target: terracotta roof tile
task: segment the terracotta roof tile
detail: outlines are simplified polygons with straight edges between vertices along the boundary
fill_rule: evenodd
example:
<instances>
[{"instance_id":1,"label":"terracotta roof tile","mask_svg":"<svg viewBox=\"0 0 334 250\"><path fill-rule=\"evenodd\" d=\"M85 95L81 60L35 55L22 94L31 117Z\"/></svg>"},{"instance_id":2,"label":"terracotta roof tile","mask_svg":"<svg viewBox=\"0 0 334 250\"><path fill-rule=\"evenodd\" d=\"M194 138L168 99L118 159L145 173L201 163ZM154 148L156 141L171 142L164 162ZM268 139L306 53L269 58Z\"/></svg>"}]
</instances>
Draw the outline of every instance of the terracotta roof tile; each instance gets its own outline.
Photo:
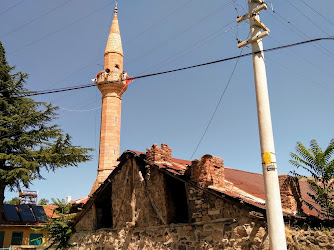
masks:
<instances>
[{"instance_id":1,"label":"terracotta roof tile","mask_svg":"<svg viewBox=\"0 0 334 250\"><path fill-rule=\"evenodd\" d=\"M43 205L43 207L47 217L50 218L54 217L58 217L58 215L56 215L55 211L54 213L55 209L59 206L53 205Z\"/></svg>"},{"instance_id":2,"label":"terracotta roof tile","mask_svg":"<svg viewBox=\"0 0 334 250\"><path fill-rule=\"evenodd\" d=\"M84 204L88 201L89 197L87 196L71 201L72 204Z\"/></svg>"}]
</instances>

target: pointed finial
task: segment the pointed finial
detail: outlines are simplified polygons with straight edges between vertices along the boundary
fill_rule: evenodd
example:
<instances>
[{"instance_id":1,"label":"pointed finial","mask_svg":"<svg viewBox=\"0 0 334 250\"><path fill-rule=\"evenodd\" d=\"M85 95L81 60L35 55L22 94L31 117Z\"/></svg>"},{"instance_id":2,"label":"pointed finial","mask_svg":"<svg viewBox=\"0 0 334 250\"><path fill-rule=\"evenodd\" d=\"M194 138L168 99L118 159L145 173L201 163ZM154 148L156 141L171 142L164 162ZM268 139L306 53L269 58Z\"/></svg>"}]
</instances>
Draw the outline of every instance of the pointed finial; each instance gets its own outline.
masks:
<instances>
[{"instance_id":1,"label":"pointed finial","mask_svg":"<svg viewBox=\"0 0 334 250\"><path fill-rule=\"evenodd\" d=\"M117 1L115 1L115 5L114 14L117 14Z\"/></svg>"}]
</instances>

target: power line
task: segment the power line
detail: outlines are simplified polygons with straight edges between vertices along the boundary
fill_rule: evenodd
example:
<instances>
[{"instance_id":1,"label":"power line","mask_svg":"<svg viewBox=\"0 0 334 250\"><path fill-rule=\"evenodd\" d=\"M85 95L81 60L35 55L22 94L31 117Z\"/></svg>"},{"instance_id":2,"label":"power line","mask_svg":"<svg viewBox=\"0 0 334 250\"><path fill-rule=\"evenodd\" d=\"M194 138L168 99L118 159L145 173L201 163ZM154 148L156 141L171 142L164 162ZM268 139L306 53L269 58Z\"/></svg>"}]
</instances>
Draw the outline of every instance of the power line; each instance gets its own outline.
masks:
<instances>
[{"instance_id":1,"label":"power line","mask_svg":"<svg viewBox=\"0 0 334 250\"><path fill-rule=\"evenodd\" d=\"M295 29L303 35L298 34L299 36L300 37L304 39L306 38L311 39L311 37L307 35L307 34L302 31L297 27L290 21L286 19L276 11L274 10L271 11L274 13L287 23L287 24L284 23L283 24L287 27L292 30L291 27L290 27L287 25L288 24L293 27ZM325 54L325 55L330 56L329 54L334 55L333 53L326 48L321 45L317 43L315 45L311 44L316 48L318 48L315 46L317 45L321 48L320 51ZM278 18L274 15L272 15L272 16L280 22L282 23ZM270 16L272 14L269 12ZM326 53L327 52L329 53Z\"/></svg>"},{"instance_id":2,"label":"power line","mask_svg":"<svg viewBox=\"0 0 334 250\"><path fill-rule=\"evenodd\" d=\"M191 161L193 157L200 145L209 128L214 117L218 109L223 98L230 83L235 71L238 64L240 58L241 57L238 57L230 76L228 81L222 93L218 102L210 119L196 147L190 158L190 162ZM241 50L240 55L238 56L242 56L241 55L243 51L244 47Z\"/></svg>"},{"instance_id":3,"label":"power line","mask_svg":"<svg viewBox=\"0 0 334 250\"><path fill-rule=\"evenodd\" d=\"M32 23L37 20L44 16L45 16L50 13L63 6L72 1L74 0L69 0L64 3L58 6L43 14L22 25L11 31L7 33L0 37L1 38L3 38L10 34L11 34Z\"/></svg>"},{"instance_id":4,"label":"power line","mask_svg":"<svg viewBox=\"0 0 334 250\"><path fill-rule=\"evenodd\" d=\"M226 58L214 61L204 63L185 67L180 68L166 71L149 74L139 76L131 77L131 79L138 79L150 77L165 74L176 72L199 67L205 66L222 62L233 60L244 57L252 55L253 53L248 53L240 55ZM33 92L33 91L25 93L24 95L18 97L35 96L49 94L75 90L87 88L95 86L99 84L84 84L86 85L82 85L64 88L55 89L51 90L39 91ZM325 37L321 38L317 38L309 40L307 40L295 43L271 48L256 52L254 54L256 54L264 52L269 52L278 50L291 47L297 46L309 43L325 40L334 40L334 37ZM122 82L122 80L117 80L115 81L109 81L106 83L102 83L105 84L114 83L118 82Z\"/></svg>"},{"instance_id":5,"label":"power line","mask_svg":"<svg viewBox=\"0 0 334 250\"><path fill-rule=\"evenodd\" d=\"M252 55L252 53L247 53L242 55L231 57L219 60L201 64L195 65L177 69L161 72L156 73L152 74L133 77L133 79L136 79L148 77L157 75L170 73L174 72L188 69L198 67L204 66L221 62L237 59L248 56ZM66 88L47 91L35 92L28 92L25 94L21 96L16 96L19 97L23 97L41 95L67 91L84 88L93 87L97 85L95 84L86 84L88 85L84 85ZM318 38L304 41L292 44L285 45L264 50L256 52L254 54L273 51L286 48L300 45L318 41L325 40L334 40L334 37L326 37L324 38ZM9 134L1 137L0 138L1 139L7 137L9 136L7 135L13 135L18 131L14 131ZM107 83L111 83L118 82L120 81L111 81ZM0 98L7 98L2 96L1 96ZM223 94L224 96L224 92L227 90L224 90ZM78 105L74 105L76 106L80 105L79 103ZM230 79L233 76L231 75ZM196 149L197 150L198 146Z\"/></svg>"},{"instance_id":6,"label":"power line","mask_svg":"<svg viewBox=\"0 0 334 250\"><path fill-rule=\"evenodd\" d=\"M303 79L307 81L310 81L314 83L322 88L331 91L329 92L334 92L334 90L327 87L313 80L308 77L306 77L302 74L298 73L297 71L287 67L277 62L271 58L267 56L268 60L270 60L277 64L281 67L295 74Z\"/></svg>"},{"instance_id":7,"label":"power line","mask_svg":"<svg viewBox=\"0 0 334 250\"><path fill-rule=\"evenodd\" d=\"M40 41L45 39L46 38L59 32L79 22L100 11L113 4L114 3L110 3L99 9L94 11L87 15L67 25L51 33L50 33L43 37L32 42L28 44L23 47L9 53L9 55L17 52L34 44Z\"/></svg>"},{"instance_id":8,"label":"power line","mask_svg":"<svg viewBox=\"0 0 334 250\"><path fill-rule=\"evenodd\" d=\"M128 65L138 61L139 60L145 56L146 56L162 46L166 45L169 42L173 40L187 32L192 29L198 25L202 23L209 18L210 18L217 14L221 11L227 6L233 2L231 1L220 7L220 8L213 11L195 23L194 23L183 30L170 37L169 37L165 40L142 54L129 60Z\"/></svg>"},{"instance_id":9,"label":"power line","mask_svg":"<svg viewBox=\"0 0 334 250\"><path fill-rule=\"evenodd\" d=\"M311 6L304 1L305 0L299 0L302 2L312 10L315 12L324 19L328 21L330 24L334 25L334 23L331 21L326 17L316 10Z\"/></svg>"},{"instance_id":10,"label":"power line","mask_svg":"<svg viewBox=\"0 0 334 250\"><path fill-rule=\"evenodd\" d=\"M287 0L290 5L292 6L301 14L313 24L322 31L328 36L330 36L327 32L318 25L306 15L298 8L288 0Z\"/></svg>"},{"instance_id":11,"label":"power line","mask_svg":"<svg viewBox=\"0 0 334 250\"><path fill-rule=\"evenodd\" d=\"M24 2L24 0L22 0L22 1L16 4L11 7L10 7L6 10L1 13L0 14L1 15L5 14L6 13L17 6Z\"/></svg>"},{"instance_id":12,"label":"power line","mask_svg":"<svg viewBox=\"0 0 334 250\"><path fill-rule=\"evenodd\" d=\"M176 9L172 12L163 18L159 21L154 23L149 27L143 31L137 34L132 38L129 40L124 43L127 44L132 41L133 41L148 31L155 27L161 23L169 17L178 11L178 10L183 8L191 2L194 0L190 0L184 4Z\"/></svg>"},{"instance_id":13,"label":"power line","mask_svg":"<svg viewBox=\"0 0 334 250\"><path fill-rule=\"evenodd\" d=\"M333 77L334 77L334 74L331 73L325 70L324 68L317 65L306 58L300 55L291 49L287 49L291 52L297 56L313 66L324 72ZM276 39L275 39L271 36L267 37L270 39L271 39L280 45L282 45L282 43Z\"/></svg>"},{"instance_id":14,"label":"power line","mask_svg":"<svg viewBox=\"0 0 334 250\"><path fill-rule=\"evenodd\" d=\"M147 69L141 73L139 74L142 74L151 70L152 69L158 70L166 66L184 56L194 50L204 45L210 41L214 39L231 30L232 28L229 29L224 31L224 33L220 34L218 33L222 30L228 26L235 22L236 21L233 21L229 23L220 28L206 37L190 45L186 46L186 47L175 54L170 56L159 63ZM168 62L168 60L169 60L178 55L180 55L180 56ZM181 54L187 50L188 50L185 54Z\"/></svg>"},{"instance_id":15,"label":"power line","mask_svg":"<svg viewBox=\"0 0 334 250\"><path fill-rule=\"evenodd\" d=\"M130 42L136 38L140 36L144 33L145 33L162 22L170 16L172 15L180 9L192 2L194 0L189 0L188 2L176 9L171 13L163 18L147 29L139 33L132 39L125 42L125 44L129 43ZM56 82L50 85L49 89L56 85L57 84L66 80L70 78L77 73L85 69L90 66L91 63L90 63L79 69L75 71L63 79ZM110 28L112 21L113 18L111 16L110 22L108 27ZM73 0L69 0L69 1L60 6L58 7L60 7ZM102 59L104 57L100 58L95 62L97 62ZM61 99L63 98L59 98L57 100ZM52 11L51 9L50 13ZM50 12L46 13L47 14Z\"/></svg>"}]
</instances>

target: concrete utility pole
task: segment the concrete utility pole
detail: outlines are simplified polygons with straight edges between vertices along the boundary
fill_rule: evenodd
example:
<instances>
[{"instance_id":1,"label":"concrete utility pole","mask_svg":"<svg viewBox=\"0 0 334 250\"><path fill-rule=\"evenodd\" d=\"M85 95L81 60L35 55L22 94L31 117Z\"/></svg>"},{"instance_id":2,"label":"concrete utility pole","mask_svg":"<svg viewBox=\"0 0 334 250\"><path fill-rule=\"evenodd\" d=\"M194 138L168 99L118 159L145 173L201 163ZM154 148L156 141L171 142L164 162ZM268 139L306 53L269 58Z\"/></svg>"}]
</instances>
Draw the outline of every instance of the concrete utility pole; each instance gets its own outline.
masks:
<instances>
[{"instance_id":1,"label":"concrete utility pole","mask_svg":"<svg viewBox=\"0 0 334 250\"><path fill-rule=\"evenodd\" d=\"M271 118L268 91L265 65L263 49L262 38L269 34L269 30L264 24L260 22L259 13L262 10L267 8L266 4L261 0L248 0L249 13L237 18L238 23L243 21L249 18L251 39L238 44L239 48L248 44L252 44L254 75L257 101L258 119L263 171L265 190L267 221L268 226L270 247L273 250L281 250L286 249L285 229L281 204L280 192L277 169L275 152Z\"/></svg>"}]
</instances>

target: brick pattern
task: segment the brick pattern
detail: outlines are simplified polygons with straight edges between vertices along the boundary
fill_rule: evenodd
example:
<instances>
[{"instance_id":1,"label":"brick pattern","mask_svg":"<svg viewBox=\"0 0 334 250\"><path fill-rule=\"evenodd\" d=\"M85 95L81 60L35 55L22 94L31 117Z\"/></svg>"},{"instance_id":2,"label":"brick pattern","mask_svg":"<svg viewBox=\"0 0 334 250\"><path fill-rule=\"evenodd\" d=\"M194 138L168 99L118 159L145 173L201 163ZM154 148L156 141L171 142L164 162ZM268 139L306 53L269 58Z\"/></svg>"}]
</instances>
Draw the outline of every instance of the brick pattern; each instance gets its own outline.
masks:
<instances>
[{"instance_id":1,"label":"brick pattern","mask_svg":"<svg viewBox=\"0 0 334 250\"><path fill-rule=\"evenodd\" d=\"M207 187L211 185L218 187L224 187L225 178L223 161L221 158L214 156L208 155L204 155L200 160L196 159L197 160L192 161L191 168L191 179L197 183L200 187Z\"/></svg>"},{"instance_id":2,"label":"brick pattern","mask_svg":"<svg viewBox=\"0 0 334 250\"><path fill-rule=\"evenodd\" d=\"M120 146L120 139L121 117L121 98L114 93L110 94L107 94L102 97L101 126L100 139L99 164L98 171L98 182L102 183L111 172L118 164L117 160L119 156Z\"/></svg>"},{"instance_id":3,"label":"brick pattern","mask_svg":"<svg viewBox=\"0 0 334 250\"><path fill-rule=\"evenodd\" d=\"M121 118L121 108L122 94L126 91L128 86L124 82L117 82L109 83L107 82L120 80L123 72L123 53L120 33L117 15L117 9L115 9L114 17L110 31L106 48L104 55L104 70L98 74L96 81L98 87L102 94L101 128L100 135L99 164L98 168L97 185L94 185L91 191L92 194L98 187L109 175L118 164L117 160L120 154L120 140ZM105 70L107 69L111 70L108 74Z\"/></svg>"},{"instance_id":4,"label":"brick pattern","mask_svg":"<svg viewBox=\"0 0 334 250\"><path fill-rule=\"evenodd\" d=\"M172 151L170 147L168 147L168 145L163 143L162 145L161 143L161 147L157 146L157 144L153 144L151 148L147 148L146 157L147 160L151 162L169 162L170 164L172 157Z\"/></svg>"},{"instance_id":5,"label":"brick pattern","mask_svg":"<svg viewBox=\"0 0 334 250\"><path fill-rule=\"evenodd\" d=\"M287 210L289 212L298 212L298 204L294 196L294 177L287 175L280 175L279 178L279 184L280 188L281 200L283 210Z\"/></svg>"}]
</instances>

